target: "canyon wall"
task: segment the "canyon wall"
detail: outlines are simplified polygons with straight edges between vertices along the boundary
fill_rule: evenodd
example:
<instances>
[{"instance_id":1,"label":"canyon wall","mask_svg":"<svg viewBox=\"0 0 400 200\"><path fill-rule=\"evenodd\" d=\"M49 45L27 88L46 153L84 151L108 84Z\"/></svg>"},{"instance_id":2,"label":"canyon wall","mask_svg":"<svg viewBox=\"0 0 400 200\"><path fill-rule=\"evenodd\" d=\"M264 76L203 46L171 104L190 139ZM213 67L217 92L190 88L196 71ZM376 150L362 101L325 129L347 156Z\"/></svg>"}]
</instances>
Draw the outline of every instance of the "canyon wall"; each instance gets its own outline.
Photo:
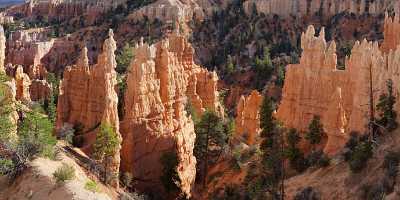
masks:
<instances>
[{"instance_id":1,"label":"canyon wall","mask_svg":"<svg viewBox=\"0 0 400 200\"><path fill-rule=\"evenodd\" d=\"M193 154L195 136L193 120L184 108L190 101L197 112L201 113L208 109L213 110L223 115L223 109L218 100L218 94L216 86L218 78L214 72L209 72L194 63L193 58L194 50L185 37L174 33L164 40L150 46L142 42L134 48L135 58L131 64L127 79L127 87L124 104L124 119L120 126L124 137L121 154L122 161L121 166L122 171L132 173L139 181L143 181L139 186L140 190L156 192L162 190L160 179L163 167L160 161L161 156L167 152L176 151L179 163L177 169L180 180L180 188L189 198L196 174L196 160Z\"/></svg>"},{"instance_id":2,"label":"canyon wall","mask_svg":"<svg viewBox=\"0 0 400 200\"><path fill-rule=\"evenodd\" d=\"M57 21L70 19L82 15L86 15L85 20L91 24L102 14L106 12L111 9L115 8L122 4L126 3L127 0L100 0L96 1L90 0L31 0L20 6L14 6L6 11L6 14L11 15L21 15L25 17L34 19L38 16L47 16L48 21Z\"/></svg>"},{"instance_id":3,"label":"canyon wall","mask_svg":"<svg viewBox=\"0 0 400 200\"><path fill-rule=\"evenodd\" d=\"M351 131L356 131L363 135L367 130L368 121L371 113L370 104L370 96L372 96L374 110L376 110L376 105L381 94L386 91L386 81L389 79L393 80L395 97L399 97L400 85L399 69L400 55L400 49L393 49L386 53L381 52L377 42L369 42L365 40L361 42L356 42L351 52L351 56L345 60L345 70L338 70L337 66L336 45L334 41L327 43L325 40L324 29L316 37L314 27L310 26L301 38L301 45L303 52L299 64L289 65L287 69L285 82L283 90L282 100L277 111L277 118L283 122L288 128L295 128L301 131L306 131L313 116L320 116L328 139L324 149L325 152L331 155L336 153L342 148L349 137ZM400 112L400 104L396 102L395 109ZM394 41L391 37L384 40ZM375 118L377 114L375 111Z\"/></svg>"},{"instance_id":4,"label":"canyon wall","mask_svg":"<svg viewBox=\"0 0 400 200\"><path fill-rule=\"evenodd\" d=\"M89 66L86 48L82 50L81 55L75 66L66 68L63 79L60 85L60 90L57 108L57 121L56 128L59 130L67 123L75 125L75 127L80 126L80 135L75 135L75 138L80 138L80 142L79 147L86 153L91 154L93 149L93 145L96 139L96 135L99 130L99 124L106 123L112 126L122 141L119 130L119 120L117 107L118 103L118 97L115 90L117 84L115 68L116 64L114 52L116 49L116 43L113 37L113 32L110 30L108 39L104 41L102 52L98 57L98 63L93 66ZM120 146L117 152L111 162L110 168L117 176L119 171L120 157L119 152ZM118 185L118 181L114 181L113 186Z\"/></svg>"},{"instance_id":5,"label":"canyon wall","mask_svg":"<svg viewBox=\"0 0 400 200\"><path fill-rule=\"evenodd\" d=\"M382 14L388 10L392 10L398 13L400 10L400 2L393 0L377 0L373 1L367 0L361 0L357 1L351 0L248 0L244 2L244 8L245 12L249 15L253 12L256 7L257 12L267 14L275 14L286 17L291 15L298 16L311 15L319 13L319 15L324 16L331 16L345 11L356 14L362 14L366 13L373 14Z\"/></svg>"},{"instance_id":6,"label":"canyon wall","mask_svg":"<svg viewBox=\"0 0 400 200\"><path fill-rule=\"evenodd\" d=\"M243 138L247 144L252 145L255 143L257 137L261 130L260 127L260 116L259 112L263 97L256 91L252 91L250 95L246 97L242 96L241 97L237 106L237 115L235 119L235 128L236 136L239 136Z\"/></svg>"}]
</instances>

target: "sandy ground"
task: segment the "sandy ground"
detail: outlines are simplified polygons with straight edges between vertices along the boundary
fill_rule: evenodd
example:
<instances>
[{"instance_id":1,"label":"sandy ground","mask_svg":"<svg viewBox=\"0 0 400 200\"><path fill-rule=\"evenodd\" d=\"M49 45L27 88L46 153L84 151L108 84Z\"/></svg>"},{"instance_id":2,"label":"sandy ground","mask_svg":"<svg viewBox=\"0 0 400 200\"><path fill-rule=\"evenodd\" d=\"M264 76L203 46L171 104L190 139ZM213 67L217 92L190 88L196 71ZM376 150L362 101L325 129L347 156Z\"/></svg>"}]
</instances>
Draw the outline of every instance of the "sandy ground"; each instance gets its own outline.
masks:
<instances>
[{"instance_id":1,"label":"sandy ground","mask_svg":"<svg viewBox=\"0 0 400 200\"><path fill-rule=\"evenodd\" d=\"M60 153L58 161L55 161L43 158L37 158L31 163L32 167L29 169L11 185L7 185L5 178L0 178L0 200L76 200L111 200L116 199L112 191L106 187L98 183L100 190L96 193L89 191L84 188L86 183L89 179L82 168L74 162L75 161L64 154ZM63 162L75 168L75 178L63 184L57 184L52 174L56 171L56 169L62 165Z\"/></svg>"}]
</instances>

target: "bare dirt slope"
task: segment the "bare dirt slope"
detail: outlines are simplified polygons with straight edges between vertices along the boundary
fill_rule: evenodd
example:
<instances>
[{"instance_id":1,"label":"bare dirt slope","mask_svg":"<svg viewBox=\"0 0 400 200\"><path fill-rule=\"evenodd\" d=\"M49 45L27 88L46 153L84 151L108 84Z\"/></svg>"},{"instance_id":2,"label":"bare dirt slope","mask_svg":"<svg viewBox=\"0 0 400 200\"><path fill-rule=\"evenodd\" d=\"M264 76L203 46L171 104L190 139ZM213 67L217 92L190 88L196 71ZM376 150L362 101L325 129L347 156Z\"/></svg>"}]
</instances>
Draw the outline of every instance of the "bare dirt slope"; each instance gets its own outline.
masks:
<instances>
[{"instance_id":1,"label":"bare dirt slope","mask_svg":"<svg viewBox=\"0 0 400 200\"><path fill-rule=\"evenodd\" d=\"M85 172L72 158L68 157L63 153L60 153L59 160L55 161L43 158L36 158L31 164L32 167L29 169L11 185L7 185L7 182L4 177L0 178L0 200L43 200L47 199L52 200L110 200L117 199L115 192L98 183L99 188L99 192L94 193L85 189L85 185L89 178ZM57 184L52 174L56 171L56 169L62 165L63 162L75 168L75 177L74 179L63 184Z\"/></svg>"},{"instance_id":2,"label":"bare dirt slope","mask_svg":"<svg viewBox=\"0 0 400 200\"><path fill-rule=\"evenodd\" d=\"M386 135L378 140L379 146L375 148L373 157L368 162L366 167L361 172L356 174L351 172L346 162L339 158L332 160L331 165L327 167L312 171L312 169L300 175L292 177L285 182L287 199L292 199L298 191L308 187L313 187L321 195L321 199L339 199L343 200L352 199L362 199L363 189L372 185L381 184L384 177L383 163L385 155L390 151L399 152L400 148L399 144L400 140L400 129ZM400 199L399 191L400 191L399 177L397 176L397 183L394 187L394 192L384 198L386 199Z\"/></svg>"}]
</instances>

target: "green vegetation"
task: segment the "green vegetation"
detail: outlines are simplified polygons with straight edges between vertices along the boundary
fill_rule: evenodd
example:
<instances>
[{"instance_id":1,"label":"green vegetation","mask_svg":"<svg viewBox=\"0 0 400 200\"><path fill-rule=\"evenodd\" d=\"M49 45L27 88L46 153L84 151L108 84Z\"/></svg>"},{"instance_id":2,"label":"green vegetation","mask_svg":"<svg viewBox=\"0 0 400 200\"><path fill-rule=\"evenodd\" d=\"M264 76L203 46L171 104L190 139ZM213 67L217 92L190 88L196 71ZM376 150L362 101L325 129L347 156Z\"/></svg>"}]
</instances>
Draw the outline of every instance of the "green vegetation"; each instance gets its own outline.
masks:
<instances>
[{"instance_id":1,"label":"green vegetation","mask_svg":"<svg viewBox=\"0 0 400 200\"><path fill-rule=\"evenodd\" d=\"M396 129L398 125L396 121L397 115L396 111L394 109L394 104L396 103L396 99L394 96L393 86L393 82L390 78L386 83L387 87L387 93L384 93L380 96L379 101L377 105L377 109L379 112L379 118L377 122L380 125L386 128L387 131L392 131Z\"/></svg>"},{"instance_id":2,"label":"green vegetation","mask_svg":"<svg viewBox=\"0 0 400 200\"><path fill-rule=\"evenodd\" d=\"M172 192L178 192L179 190L178 186L180 181L179 177L177 173L178 159L176 152L172 152L167 152L161 155L160 161L163 167L162 174L160 178L165 190L169 193Z\"/></svg>"},{"instance_id":3,"label":"green vegetation","mask_svg":"<svg viewBox=\"0 0 400 200\"><path fill-rule=\"evenodd\" d=\"M96 160L98 160L102 162L105 168L103 176L103 181L107 184L111 182L112 181L111 179L115 178L115 174L111 174L109 177L109 173L113 173L108 170L108 165L115 154L118 150L118 146L119 146L121 141L118 137L117 133L115 131L114 127L107 123L102 123L100 126L100 130L97 134L96 136L96 140L93 146L94 148L94 152L93 154Z\"/></svg>"},{"instance_id":4,"label":"green vegetation","mask_svg":"<svg viewBox=\"0 0 400 200\"><path fill-rule=\"evenodd\" d=\"M318 116L314 116L310 124L309 125L308 131L306 135L306 139L308 140L311 145L313 145L313 149L315 150L315 146L321 142L322 138L325 133L324 132L323 127L320 121L320 117Z\"/></svg>"},{"instance_id":5,"label":"green vegetation","mask_svg":"<svg viewBox=\"0 0 400 200\"><path fill-rule=\"evenodd\" d=\"M87 190L91 191L95 193L95 192L99 192L99 190L98 186L96 182L92 180L88 180L85 184L85 187L83 187Z\"/></svg>"},{"instance_id":6,"label":"green vegetation","mask_svg":"<svg viewBox=\"0 0 400 200\"><path fill-rule=\"evenodd\" d=\"M7 87L5 84L6 81L8 81L8 77L4 74L0 72L0 141L4 140L5 141L10 141L12 137L11 133L15 128L11 120L12 105L9 98L7 96Z\"/></svg>"},{"instance_id":7,"label":"green vegetation","mask_svg":"<svg viewBox=\"0 0 400 200\"><path fill-rule=\"evenodd\" d=\"M131 62L134 57L134 54L133 49L130 45L129 43L126 43L120 52L117 53L116 58L117 65L116 70L118 73L122 74L126 73Z\"/></svg>"},{"instance_id":8,"label":"green vegetation","mask_svg":"<svg viewBox=\"0 0 400 200\"><path fill-rule=\"evenodd\" d=\"M262 58L256 58L255 62L254 63L254 70L256 74L256 86L258 90L262 90L268 80L271 78L273 70L273 67L271 59L269 50L268 48L264 48L264 53Z\"/></svg>"},{"instance_id":9,"label":"green vegetation","mask_svg":"<svg viewBox=\"0 0 400 200\"><path fill-rule=\"evenodd\" d=\"M346 144L345 147L347 150L344 154L345 161L347 161L352 172L357 173L361 171L366 165L367 161L373 156L372 142L370 142L366 136L359 137L359 133L352 132L349 140Z\"/></svg>"},{"instance_id":10,"label":"green vegetation","mask_svg":"<svg viewBox=\"0 0 400 200\"><path fill-rule=\"evenodd\" d=\"M197 159L198 166L198 171L201 175L201 180L203 183L203 188L205 188L207 183L206 176L208 172L209 163L211 158L216 158L227 144L228 136L225 130L223 120L214 112L210 111L206 111L202 116L198 123L195 124L196 139L194 153Z\"/></svg>"},{"instance_id":11,"label":"green vegetation","mask_svg":"<svg viewBox=\"0 0 400 200\"><path fill-rule=\"evenodd\" d=\"M289 166L299 172L302 172L307 169L308 165L307 161L304 156L304 154L297 146L301 139L296 129L290 129L286 136L287 146L285 149L285 156L289 161Z\"/></svg>"},{"instance_id":12,"label":"green vegetation","mask_svg":"<svg viewBox=\"0 0 400 200\"><path fill-rule=\"evenodd\" d=\"M75 177L75 168L67 164L63 163L62 166L61 166L53 173L53 177L55 178L57 183L63 183L69 180L73 180Z\"/></svg>"},{"instance_id":13,"label":"green vegetation","mask_svg":"<svg viewBox=\"0 0 400 200\"><path fill-rule=\"evenodd\" d=\"M282 198L283 192L283 185L281 184L284 179L284 168L283 164L284 160L283 150L283 129L273 115L274 110L274 105L271 98L265 95L260 110L260 125L262 129L261 135L262 141L260 147L262 154L262 164L264 173L262 174L263 178L266 182L267 191L272 198L278 199Z\"/></svg>"}]
</instances>

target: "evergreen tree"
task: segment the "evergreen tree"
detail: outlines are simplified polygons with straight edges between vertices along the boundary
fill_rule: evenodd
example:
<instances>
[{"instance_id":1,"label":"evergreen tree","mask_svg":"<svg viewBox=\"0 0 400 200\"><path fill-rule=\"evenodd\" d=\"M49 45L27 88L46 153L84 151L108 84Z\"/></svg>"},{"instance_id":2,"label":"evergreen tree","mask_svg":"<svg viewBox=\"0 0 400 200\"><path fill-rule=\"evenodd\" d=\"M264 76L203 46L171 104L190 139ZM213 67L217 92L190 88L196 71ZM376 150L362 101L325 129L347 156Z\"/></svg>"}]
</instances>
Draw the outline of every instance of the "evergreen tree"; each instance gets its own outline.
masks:
<instances>
[{"instance_id":1,"label":"evergreen tree","mask_svg":"<svg viewBox=\"0 0 400 200\"><path fill-rule=\"evenodd\" d=\"M211 111L206 111L202 116L199 122L195 126L196 138L194 152L196 157L198 161L198 167L201 171L203 187L205 188L207 183L206 176L208 172L209 162L211 157L217 157L211 155L218 155L226 144L228 136L224 130L224 126L223 121L215 112Z\"/></svg>"},{"instance_id":2,"label":"evergreen tree","mask_svg":"<svg viewBox=\"0 0 400 200\"><path fill-rule=\"evenodd\" d=\"M127 70L134 56L133 48L131 47L129 43L126 43L120 52L117 54L116 59L117 64L116 71L121 74L124 74Z\"/></svg>"},{"instance_id":3,"label":"evergreen tree","mask_svg":"<svg viewBox=\"0 0 400 200\"><path fill-rule=\"evenodd\" d=\"M378 124L385 127L388 131L392 131L397 128L398 125L396 121L397 114L395 110L394 109L394 105L396 102L396 98L394 97L393 90L393 82L390 78L386 83L387 87L387 94L382 94L379 99L379 103L377 104L377 108L380 113L379 114Z\"/></svg>"},{"instance_id":4,"label":"evergreen tree","mask_svg":"<svg viewBox=\"0 0 400 200\"><path fill-rule=\"evenodd\" d=\"M232 57L229 55L228 54L226 69L226 74L229 75L230 75L235 72L235 68L236 69L234 64L233 61Z\"/></svg>"},{"instance_id":5,"label":"evergreen tree","mask_svg":"<svg viewBox=\"0 0 400 200\"><path fill-rule=\"evenodd\" d=\"M308 140L311 145L313 145L313 149L315 149L315 145L319 144L321 141L324 133L323 126L320 121L320 117L318 116L314 116L310 124L309 123L308 131L306 135L306 139Z\"/></svg>"},{"instance_id":6,"label":"evergreen tree","mask_svg":"<svg viewBox=\"0 0 400 200\"><path fill-rule=\"evenodd\" d=\"M297 171L300 172L304 171L307 167L307 162L305 158L303 153L297 146L301 139L296 129L290 129L287 135L286 136L287 146L285 150L285 154L286 158L288 158L290 166Z\"/></svg>"},{"instance_id":7,"label":"evergreen tree","mask_svg":"<svg viewBox=\"0 0 400 200\"><path fill-rule=\"evenodd\" d=\"M97 134L96 136L96 140L93 146L94 148L94 152L93 154L96 160L98 160L102 162L105 168L103 178L105 183L109 183L108 173L110 173L108 168L108 164L111 160L112 158L117 152L121 141L119 139L117 134L115 130L110 124L106 123L102 123L100 126L100 130Z\"/></svg>"},{"instance_id":8,"label":"evergreen tree","mask_svg":"<svg viewBox=\"0 0 400 200\"><path fill-rule=\"evenodd\" d=\"M256 58L254 65L254 69L256 74L256 85L259 90L261 90L264 86L267 81L271 78L273 70L272 60L271 60L269 48L265 47L264 50L264 54L262 58Z\"/></svg>"},{"instance_id":9,"label":"evergreen tree","mask_svg":"<svg viewBox=\"0 0 400 200\"><path fill-rule=\"evenodd\" d=\"M284 162L283 153L283 130L273 115L274 109L274 105L271 98L267 96L265 96L262 103L260 111L260 126L262 129L261 135L262 141L260 147L262 154L262 161L263 171L262 178L265 186L272 199L282 199L284 195L284 189L283 185L284 175L283 160Z\"/></svg>"},{"instance_id":10,"label":"evergreen tree","mask_svg":"<svg viewBox=\"0 0 400 200\"><path fill-rule=\"evenodd\" d=\"M180 179L176 170L177 170L178 163L178 159L177 155L175 151L171 152L169 152L165 153L161 156L160 161L163 167L163 172L161 177L160 178L165 190L168 192L176 192L180 189L178 187Z\"/></svg>"}]
</instances>

